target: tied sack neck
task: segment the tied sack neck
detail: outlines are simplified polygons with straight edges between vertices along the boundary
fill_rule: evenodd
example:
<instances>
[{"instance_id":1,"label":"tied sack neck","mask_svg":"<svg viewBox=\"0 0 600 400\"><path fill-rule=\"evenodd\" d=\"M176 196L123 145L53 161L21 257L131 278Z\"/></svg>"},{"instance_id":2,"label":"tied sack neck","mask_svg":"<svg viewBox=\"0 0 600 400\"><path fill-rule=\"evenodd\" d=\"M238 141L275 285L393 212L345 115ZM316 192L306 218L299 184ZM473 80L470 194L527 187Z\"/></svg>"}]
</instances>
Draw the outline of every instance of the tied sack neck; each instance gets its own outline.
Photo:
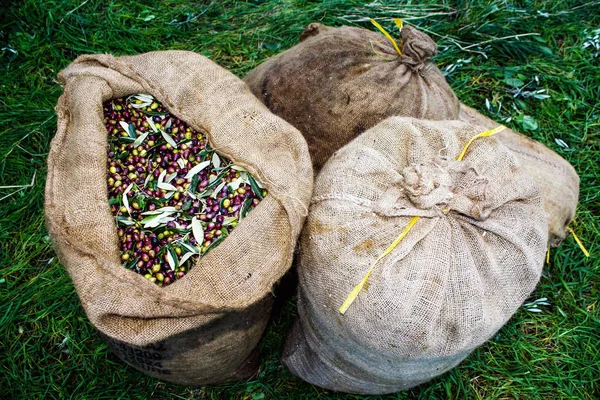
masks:
<instances>
[{"instance_id":1,"label":"tied sack neck","mask_svg":"<svg viewBox=\"0 0 600 400\"><path fill-rule=\"evenodd\" d=\"M433 217L447 215L452 212L459 213L477 220L484 220L488 218L492 210L488 188L489 180L484 176L480 175L473 165L467 161L450 161L439 158L426 162L412 164L403 169L396 180L389 186L375 206L374 213L385 216L412 216Z\"/></svg>"},{"instance_id":2,"label":"tied sack neck","mask_svg":"<svg viewBox=\"0 0 600 400\"><path fill-rule=\"evenodd\" d=\"M417 71L421 70L431 58L437 54L437 44L426 34L419 31L411 26L404 26L401 31L402 43L402 53L400 59L401 62L409 66L412 70Z\"/></svg>"},{"instance_id":3,"label":"tied sack neck","mask_svg":"<svg viewBox=\"0 0 600 400\"><path fill-rule=\"evenodd\" d=\"M402 49L399 48L395 39L378 23L372 19L370 20L388 40L392 45L395 51L399 56L400 63L408 65L414 71L419 71L425 66L429 59L437 54L437 45L428 35L410 26L402 26L401 31L401 36L402 40L401 45ZM397 26L401 26L401 19L395 19Z\"/></svg>"}]
</instances>

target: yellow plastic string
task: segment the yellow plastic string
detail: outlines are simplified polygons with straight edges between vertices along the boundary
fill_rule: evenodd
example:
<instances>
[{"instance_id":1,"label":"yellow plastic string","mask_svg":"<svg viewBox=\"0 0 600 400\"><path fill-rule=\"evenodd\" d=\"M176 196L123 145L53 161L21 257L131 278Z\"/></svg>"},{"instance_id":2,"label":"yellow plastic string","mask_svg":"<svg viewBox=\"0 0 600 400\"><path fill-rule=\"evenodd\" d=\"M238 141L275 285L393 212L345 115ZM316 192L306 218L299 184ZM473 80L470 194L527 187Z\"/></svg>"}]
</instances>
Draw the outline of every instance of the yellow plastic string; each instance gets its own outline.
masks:
<instances>
[{"instance_id":1,"label":"yellow plastic string","mask_svg":"<svg viewBox=\"0 0 600 400\"><path fill-rule=\"evenodd\" d=\"M479 138L493 135L505 129L506 129L506 127L501 125L493 129L486 131L483 132L475 136L469 140L469 141L463 149L459 156L457 157L457 161L462 161L465 155L467 150L473 141Z\"/></svg>"},{"instance_id":2,"label":"yellow plastic string","mask_svg":"<svg viewBox=\"0 0 600 400\"><path fill-rule=\"evenodd\" d=\"M396 18L395 17L394 22L397 28L401 31L403 27L403 22L401 18Z\"/></svg>"},{"instance_id":3,"label":"yellow plastic string","mask_svg":"<svg viewBox=\"0 0 600 400\"><path fill-rule=\"evenodd\" d=\"M582 251L586 257L590 257L590 255L589 253L583 244L572 229L569 227L565 228L572 234L576 242L579 246Z\"/></svg>"},{"instance_id":4,"label":"yellow plastic string","mask_svg":"<svg viewBox=\"0 0 600 400\"><path fill-rule=\"evenodd\" d=\"M397 239L379 256L371 266L362 281L357 285L356 285L343 304L338 311L343 315L349 307L354 301L360 292L363 288L370 276L373 270L379 261L392 251L407 234L411 230L414 225L420 218L419 216L413 217Z\"/></svg>"},{"instance_id":5,"label":"yellow plastic string","mask_svg":"<svg viewBox=\"0 0 600 400\"><path fill-rule=\"evenodd\" d=\"M546 264L549 264L550 262L550 248L547 249L546 258Z\"/></svg>"},{"instance_id":6,"label":"yellow plastic string","mask_svg":"<svg viewBox=\"0 0 600 400\"><path fill-rule=\"evenodd\" d=\"M402 53L396 42L392 36L377 22L373 19L370 19L371 23L377 27L381 32L393 45L397 53L398 53L401 57ZM401 25L401 21L400 19L400 23Z\"/></svg>"},{"instance_id":7,"label":"yellow plastic string","mask_svg":"<svg viewBox=\"0 0 600 400\"><path fill-rule=\"evenodd\" d=\"M362 289L368 280L372 272L380 260L390 253L404 238L410 231L420 218L419 216L414 216L398 237L375 261L371 266L360 283L355 286L342 305L339 310L339 311L343 316L350 306L355 300ZM505 126L500 126L491 130L485 131L471 138L464 147L457 159L457 161L461 161L465 155L467 150L474 140L479 138L493 135L505 129Z\"/></svg>"}]
</instances>

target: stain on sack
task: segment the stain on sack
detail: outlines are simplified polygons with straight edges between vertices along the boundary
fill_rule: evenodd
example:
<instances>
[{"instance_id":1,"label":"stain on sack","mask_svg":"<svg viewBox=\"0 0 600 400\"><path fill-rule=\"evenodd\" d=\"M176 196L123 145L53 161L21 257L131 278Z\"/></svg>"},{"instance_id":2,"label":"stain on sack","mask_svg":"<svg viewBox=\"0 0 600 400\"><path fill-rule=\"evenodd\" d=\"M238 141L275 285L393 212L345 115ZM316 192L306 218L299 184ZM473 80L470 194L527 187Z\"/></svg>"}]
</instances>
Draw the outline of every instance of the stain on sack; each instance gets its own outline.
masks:
<instances>
[{"instance_id":1,"label":"stain on sack","mask_svg":"<svg viewBox=\"0 0 600 400\"><path fill-rule=\"evenodd\" d=\"M372 251L375 245L374 241L371 239L369 239L353 247L354 252L363 252L372 253Z\"/></svg>"}]
</instances>

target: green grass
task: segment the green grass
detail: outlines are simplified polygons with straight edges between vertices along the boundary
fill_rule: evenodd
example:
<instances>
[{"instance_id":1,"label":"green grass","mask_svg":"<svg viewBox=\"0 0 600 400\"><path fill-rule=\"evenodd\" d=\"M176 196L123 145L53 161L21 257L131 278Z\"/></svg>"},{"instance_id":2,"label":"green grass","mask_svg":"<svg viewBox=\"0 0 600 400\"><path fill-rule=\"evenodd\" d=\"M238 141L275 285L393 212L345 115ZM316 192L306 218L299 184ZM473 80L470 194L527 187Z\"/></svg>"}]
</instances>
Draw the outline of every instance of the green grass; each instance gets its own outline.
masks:
<instances>
[{"instance_id":1,"label":"green grass","mask_svg":"<svg viewBox=\"0 0 600 400\"><path fill-rule=\"evenodd\" d=\"M335 399L360 398L321 390L295 378L278 362L284 337L294 317L293 287L284 283L278 288L281 303L261 344L263 357L259 375L251 381L196 389L163 383L148 377L121 363L105 346L85 316L69 278L56 259L44 226L43 197L46 158L57 120L53 108L62 90L55 81L57 73L80 54L108 52L119 55L166 49L185 49L202 53L241 77L263 60L294 45L300 32L311 20L333 25L351 24L374 30L364 17L375 17L393 32L392 17L406 17L408 22L430 33L440 46L440 53L435 59L462 101L546 144L572 162L582 178L578 218L573 226L593 255L586 260L571 236L554 252L532 299L547 297L551 306L541 306L542 314L520 309L511 321L487 344L478 349L456 369L407 393L372 398L533 399L563 398L584 399L600 398L600 227L597 217L600 213L600 57L583 44L600 26L600 1L424 1L418 2L337 0L313 1L141 1L25 0L3 4L0 22L0 255L0 397L15 399L58 398L80 398ZM557 145L556 138L566 142L568 150Z\"/></svg>"}]
</instances>

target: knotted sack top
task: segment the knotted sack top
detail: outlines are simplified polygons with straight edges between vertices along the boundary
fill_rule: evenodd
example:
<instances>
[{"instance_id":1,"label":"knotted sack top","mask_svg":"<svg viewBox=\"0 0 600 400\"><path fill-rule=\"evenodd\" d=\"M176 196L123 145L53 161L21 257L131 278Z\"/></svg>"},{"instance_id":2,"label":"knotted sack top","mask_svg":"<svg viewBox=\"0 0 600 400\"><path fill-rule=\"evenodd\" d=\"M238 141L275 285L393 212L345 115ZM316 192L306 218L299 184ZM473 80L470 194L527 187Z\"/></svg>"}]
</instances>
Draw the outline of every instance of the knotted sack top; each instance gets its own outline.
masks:
<instances>
[{"instance_id":1,"label":"knotted sack top","mask_svg":"<svg viewBox=\"0 0 600 400\"><path fill-rule=\"evenodd\" d=\"M547 222L539 192L532 180L522 169L512 154L492 136L474 140L460 158L467 141L483 131L481 127L457 121L430 121L392 117L375 126L337 152L326 164L317 177L308 219L302 235L299 269L302 314L318 327L318 337L326 340L335 363L354 365L393 385L395 377L409 381L422 379L425 369L429 377L459 360L494 334L511 316L534 289L542 271L547 239ZM355 300L343 315L337 310L377 259L381 259ZM395 240L397 245L388 251ZM406 235L398 241L401 232Z\"/></svg>"},{"instance_id":2,"label":"knotted sack top","mask_svg":"<svg viewBox=\"0 0 600 400\"><path fill-rule=\"evenodd\" d=\"M382 195L379 201L373 205L374 211L379 214L391 216L414 215L430 217L446 215L451 210L478 220L484 220L492 213L488 178L480 175L471 162L450 160L440 157L435 159L426 162L414 163L404 168L398 175L393 183Z\"/></svg>"},{"instance_id":3,"label":"knotted sack top","mask_svg":"<svg viewBox=\"0 0 600 400\"><path fill-rule=\"evenodd\" d=\"M253 93L275 113L299 129L307 140L315 169L319 169L334 152L364 131L386 118L393 115L435 120L458 119L459 102L439 69L429 61L437 52L437 46L429 36L410 26L404 26L401 31L400 56L393 42L380 33L366 29L345 26L333 28L312 22L305 30L298 45L266 61L250 72L245 79Z\"/></svg>"},{"instance_id":4,"label":"knotted sack top","mask_svg":"<svg viewBox=\"0 0 600 400\"><path fill-rule=\"evenodd\" d=\"M387 44L390 46L382 46L381 52L391 56L390 60L394 59L398 62L412 66L415 71L422 69L430 58L434 57L437 53L437 45L428 35L408 25L404 25L401 30L401 50L400 59L391 42ZM305 28L300 37L301 43L309 38L328 32L335 31L336 29L319 23L311 23ZM348 28L350 27L343 27L338 29Z\"/></svg>"},{"instance_id":5,"label":"knotted sack top","mask_svg":"<svg viewBox=\"0 0 600 400\"><path fill-rule=\"evenodd\" d=\"M64 91L57 105L58 125L48 158L45 206L48 227L55 249L70 275L86 312L92 323L106 335L132 343L146 344L193 328L206 321L208 315L244 309L258 302L271 292L272 286L290 267L296 241L304 221L312 188L312 170L305 141L296 129L268 111L250 92L241 80L203 56L188 51L164 51L131 56L91 55L81 56L58 75ZM166 105L170 112L197 130L206 133L211 147L247 170L263 182L269 194L218 247L200 259L185 277L162 289L121 265L116 226L108 202L106 175L108 134L103 122L102 103L107 100L137 93L149 93Z\"/></svg>"}]
</instances>

